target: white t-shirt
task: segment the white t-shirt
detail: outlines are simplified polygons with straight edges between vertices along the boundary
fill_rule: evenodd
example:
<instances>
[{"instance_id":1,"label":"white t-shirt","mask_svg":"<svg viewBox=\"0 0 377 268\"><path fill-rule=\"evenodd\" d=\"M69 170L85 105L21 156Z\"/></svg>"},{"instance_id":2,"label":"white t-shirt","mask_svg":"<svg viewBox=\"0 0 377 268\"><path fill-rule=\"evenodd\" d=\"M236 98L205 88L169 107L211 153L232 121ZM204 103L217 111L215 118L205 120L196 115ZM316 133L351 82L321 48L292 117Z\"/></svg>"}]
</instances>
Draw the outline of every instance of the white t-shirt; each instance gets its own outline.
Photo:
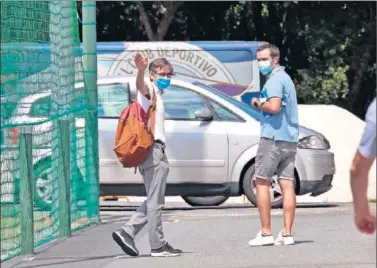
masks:
<instances>
[{"instance_id":1,"label":"white t-shirt","mask_svg":"<svg viewBox=\"0 0 377 268\"><path fill-rule=\"evenodd\" d=\"M365 119L366 124L364 130L358 149L359 152L366 158L367 158L371 159L376 157L376 97L369 106L366 114Z\"/></svg>"},{"instance_id":2,"label":"white t-shirt","mask_svg":"<svg viewBox=\"0 0 377 268\"><path fill-rule=\"evenodd\" d=\"M147 83L147 86L153 89L156 96L156 109L154 133L154 139L156 140L160 140L165 143L166 142L165 127L165 110L162 98L162 91L156 87L153 83ZM152 100L147 99L140 91L138 91L137 96L137 101L142 107L145 112L147 112L149 108L152 104ZM151 120L149 119L148 124L149 129Z\"/></svg>"}]
</instances>

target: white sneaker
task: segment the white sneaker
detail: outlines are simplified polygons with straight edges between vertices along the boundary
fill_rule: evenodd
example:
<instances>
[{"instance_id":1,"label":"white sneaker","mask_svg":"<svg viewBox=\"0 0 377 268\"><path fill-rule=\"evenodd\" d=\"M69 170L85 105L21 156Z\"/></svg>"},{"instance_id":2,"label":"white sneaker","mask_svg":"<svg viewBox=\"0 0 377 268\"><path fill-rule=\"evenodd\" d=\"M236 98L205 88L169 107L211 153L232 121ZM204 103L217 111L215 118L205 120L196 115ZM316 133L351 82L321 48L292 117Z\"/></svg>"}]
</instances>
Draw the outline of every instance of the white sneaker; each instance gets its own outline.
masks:
<instances>
[{"instance_id":1,"label":"white sneaker","mask_svg":"<svg viewBox=\"0 0 377 268\"><path fill-rule=\"evenodd\" d=\"M294 245L294 241L293 236L284 236L282 235L282 231L281 231L278 236L274 243L274 245L281 246Z\"/></svg>"},{"instance_id":2,"label":"white sneaker","mask_svg":"<svg viewBox=\"0 0 377 268\"><path fill-rule=\"evenodd\" d=\"M251 240L248 242L249 246L270 246L274 244L274 240L273 235L263 235L261 231L259 231L255 238Z\"/></svg>"}]
</instances>

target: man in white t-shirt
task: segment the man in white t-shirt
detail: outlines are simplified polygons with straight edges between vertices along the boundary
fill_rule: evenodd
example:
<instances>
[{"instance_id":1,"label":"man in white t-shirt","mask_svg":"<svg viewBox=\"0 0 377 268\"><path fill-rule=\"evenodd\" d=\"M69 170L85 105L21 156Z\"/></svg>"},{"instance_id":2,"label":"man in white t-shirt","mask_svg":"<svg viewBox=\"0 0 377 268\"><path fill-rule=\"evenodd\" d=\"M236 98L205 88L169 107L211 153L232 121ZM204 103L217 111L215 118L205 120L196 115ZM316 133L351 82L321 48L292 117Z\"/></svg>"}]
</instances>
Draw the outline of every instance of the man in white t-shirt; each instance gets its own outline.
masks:
<instances>
[{"instance_id":1,"label":"man in white t-shirt","mask_svg":"<svg viewBox=\"0 0 377 268\"><path fill-rule=\"evenodd\" d=\"M365 117L366 124L363 135L354 157L350 172L351 178L351 187L353 198L355 222L356 226L361 233L372 234L376 231L376 215L370 208L367 197L368 177L372 165L376 158L376 97L369 107Z\"/></svg>"},{"instance_id":2,"label":"man in white t-shirt","mask_svg":"<svg viewBox=\"0 0 377 268\"><path fill-rule=\"evenodd\" d=\"M136 211L128 222L121 228L113 233L113 238L126 254L133 256L138 256L139 252L134 243L134 238L148 222L149 239L151 250L151 256L155 257L170 256L178 256L183 252L179 249L175 249L164 240L161 216L161 212L165 202L165 194L169 165L165 152L165 145L166 141L165 130L165 111L162 96L163 92L170 84L170 78L173 73L173 68L169 61L164 58L158 58L152 61L149 65L149 74L150 82L145 83L144 76L145 71L148 65L148 58L138 52L134 59L138 71L136 79L136 86L138 90L137 97L137 101L143 108L147 112L152 103L153 93L156 97L156 113L154 131L154 143L147 159L139 166L139 170L142 176L148 198L142 204ZM149 120L148 127L151 127Z\"/></svg>"}]
</instances>

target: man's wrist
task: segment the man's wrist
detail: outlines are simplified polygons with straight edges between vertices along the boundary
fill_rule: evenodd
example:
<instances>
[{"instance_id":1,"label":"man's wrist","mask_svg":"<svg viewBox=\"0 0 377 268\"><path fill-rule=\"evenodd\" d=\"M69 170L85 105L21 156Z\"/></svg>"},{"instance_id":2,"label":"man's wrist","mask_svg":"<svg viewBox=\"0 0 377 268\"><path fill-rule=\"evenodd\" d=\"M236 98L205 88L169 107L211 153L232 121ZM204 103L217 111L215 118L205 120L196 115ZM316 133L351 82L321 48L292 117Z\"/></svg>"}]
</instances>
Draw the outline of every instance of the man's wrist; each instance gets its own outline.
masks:
<instances>
[{"instance_id":1,"label":"man's wrist","mask_svg":"<svg viewBox=\"0 0 377 268\"><path fill-rule=\"evenodd\" d=\"M367 198L362 198L361 200L355 199L354 202L354 210L359 212L364 211L370 210L369 209L369 204Z\"/></svg>"}]
</instances>

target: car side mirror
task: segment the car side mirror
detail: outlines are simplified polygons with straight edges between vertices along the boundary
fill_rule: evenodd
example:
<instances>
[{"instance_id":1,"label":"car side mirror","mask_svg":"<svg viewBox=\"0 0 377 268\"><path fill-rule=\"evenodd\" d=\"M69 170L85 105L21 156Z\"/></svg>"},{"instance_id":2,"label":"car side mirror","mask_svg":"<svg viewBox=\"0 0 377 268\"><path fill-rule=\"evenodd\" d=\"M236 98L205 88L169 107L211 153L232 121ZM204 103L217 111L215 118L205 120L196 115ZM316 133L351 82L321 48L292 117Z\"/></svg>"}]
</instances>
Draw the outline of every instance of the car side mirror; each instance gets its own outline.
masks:
<instances>
[{"instance_id":1,"label":"car side mirror","mask_svg":"<svg viewBox=\"0 0 377 268\"><path fill-rule=\"evenodd\" d=\"M213 120L213 115L211 111L207 108L201 108L195 111L195 119L198 119L204 121L209 121Z\"/></svg>"}]
</instances>

